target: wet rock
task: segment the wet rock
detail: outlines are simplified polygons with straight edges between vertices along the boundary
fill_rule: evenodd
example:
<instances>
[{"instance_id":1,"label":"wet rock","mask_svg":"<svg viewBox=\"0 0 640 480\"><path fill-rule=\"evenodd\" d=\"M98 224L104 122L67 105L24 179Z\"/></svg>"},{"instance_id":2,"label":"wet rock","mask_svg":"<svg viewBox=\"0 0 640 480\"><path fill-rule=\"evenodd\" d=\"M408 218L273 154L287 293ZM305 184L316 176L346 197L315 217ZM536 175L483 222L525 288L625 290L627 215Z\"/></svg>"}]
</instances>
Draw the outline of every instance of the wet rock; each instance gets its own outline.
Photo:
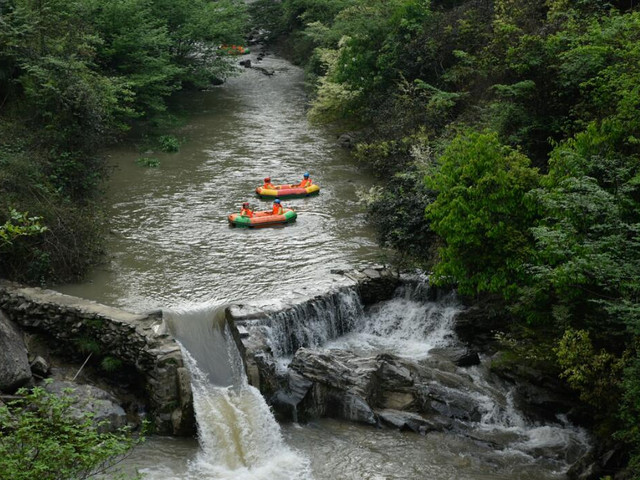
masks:
<instances>
[{"instance_id":1,"label":"wet rock","mask_svg":"<svg viewBox=\"0 0 640 480\"><path fill-rule=\"evenodd\" d=\"M252 67L252 68L258 71L259 71L265 75L269 76L273 76L275 74L275 70L262 67L254 67L256 66Z\"/></svg>"},{"instance_id":2,"label":"wet rock","mask_svg":"<svg viewBox=\"0 0 640 480\"><path fill-rule=\"evenodd\" d=\"M487 296L475 302L470 306L459 312L455 319L455 331L457 335L463 342L474 346L482 351L490 351L495 343L494 336L496 331L503 331L510 322L509 316L503 303L495 297Z\"/></svg>"},{"instance_id":3,"label":"wet rock","mask_svg":"<svg viewBox=\"0 0 640 480\"><path fill-rule=\"evenodd\" d=\"M251 68L251 61L250 59L246 59L239 62L240 67L241 66L243 66L246 68Z\"/></svg>"},{"instance_id":4,"label":"wet rock","mask_svg":"<svg viewBox=\"0 0 640 480\"><path fill-rule=\"evenodd\" d=\"M50 370L50 366L44 358L40 356L36 356L34 360L30 364L30 369L33 374L43 378L47 376Z\"/></svg>"},{"instance_id":5,"label":"wet rock","mask_svg":"<svg viewBox=\"0 0 640 480\"><path fill-rule=\"evenodd\" d=\"M382 422L402 430L407 430L422 434L432 431L443 431L449 428L450 424L450 420L439 417L433 417L428 419L416 413L396 410L393 409L375 410L376 414Z\"/></svg>"},{"instance_id":6,"label":"wet rock","mask_svg":"<svg viewBox=\"0 0 640 480\"><path fill-rule=\"evenodd\" d=\"M343 148L350 149L354 148L357 142L357 138L355 134L353 133L346 133L339 136L337 142L339 146Z\"/></svg>"},{"instance_id":7,"label":"wet rock","mask_svg":"<svg viewBox=\"0 0 640 480\"><path fill-rule=\"evenodd\" d=\"M55 381L45 387L47 391L58 396L67 396L73 399L73 403L70 409L70 415L74 418L82 419L84 415L88 413L93 415L93 422L101 432L112 432L124 427L127 423L126 413L122 407L117 404L117 400L109 393L97 387L90 385L81 385L66 381Z\"/></svg>"},{"instance_id":8,"label":"wet rock","mask_svg":"<svg viewBox=\"0 0 640 480\"><path fill-rule=\"evenodd\" d=\"M27 351L22 334L18 326L0 311L0 391L11 393L20 387L25 385L31 381L32 375L29 365Z\"/></svg>"},{"instance_id":9,"label":"wet rock","mask_svg":"<svg viewBox=\"0 0 640 480\"><path fill-rule=\"evenodd\" d=\"M520 410L527 412L528 416L534 420L544 420L555 421L557 413L570 413L578 403L575 392L570 391L556 376L520 362L507 361L501 352L493 356L491 360L491 372L515 385L515 393L514 402Z\"/></svg>"},{"instance_id":10,"label":"wet rock","mask_svg":"<svg viewBox=\"0 0 640 480\"><path fill-rule=\"evenodd\" d=\"M342 414L339 416L344 419L356 422L369 424L373 425L377 424L377 418L370 406L363 398L356 394L352 393L346 394L342 403Z\"/></svg>"}]
</instances>

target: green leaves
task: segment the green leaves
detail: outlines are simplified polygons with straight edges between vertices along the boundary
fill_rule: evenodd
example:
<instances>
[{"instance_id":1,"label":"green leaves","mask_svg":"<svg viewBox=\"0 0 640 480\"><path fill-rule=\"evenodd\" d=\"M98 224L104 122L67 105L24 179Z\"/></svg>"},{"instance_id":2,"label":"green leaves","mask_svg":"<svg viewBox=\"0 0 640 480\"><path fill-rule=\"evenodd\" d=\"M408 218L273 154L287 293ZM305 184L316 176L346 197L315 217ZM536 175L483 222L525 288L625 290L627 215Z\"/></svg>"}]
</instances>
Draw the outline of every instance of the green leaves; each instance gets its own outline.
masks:
<instances>
[{"instance_id":1,"label":"green leaves","mask_svg":"<svg viewBox=\"0 0 640 480\"><path fill-rule=\"evenodd\" d=\"M462 293L471 294L485 291L511 296L524 275L523 264L532 252L532 240L528 232L536 213L535 207L527 201L526 194L538 185L539 178L536 170L529 167L529 160L522 154L501 144L495 133L474 133L466 136L458 136L448 147L440 158L435 171L425 179L426 185L438 194L436 200L426 208L426 218L430 221L431 229L441 237L444 243L440 250L434 273L437 281L444 283L456 282Z\"/></svg>"},{"instance_id":2,"label":"green leaves","mask_svg":"<svg viewBox=\"0 0 640 480\"><path fill-rule=\"evenodd\" d=\"M73 479L85 479L100 473L108 472L114 474L113 468L126 453L135 445L145 440L141 437L134 439L126 428L114 433L100 433L89 414L83 414L80 419L70 413L73 401L69 396L58 397L48 393L43 388L37 387L30 391L22 389L17 393L23 397L0 406L0 471L4 477L14 480L31 480L35 478L46 480Z\"/></svg>"},{"instance_id":3,"label":"green leaves","mask_svg":"<svg viewBox=\"0 0 640 480\"><path fill-rule=\"evenodd\" d=\"M49 229L40 223L43 218L35 216L30 217L27 212L19 212L12 208L9 212L9 218L4 225L0 225L0 252L6 253L13 245L16 240L20 237L36 236L42 234Z\"/></svg>"}]
</instances>

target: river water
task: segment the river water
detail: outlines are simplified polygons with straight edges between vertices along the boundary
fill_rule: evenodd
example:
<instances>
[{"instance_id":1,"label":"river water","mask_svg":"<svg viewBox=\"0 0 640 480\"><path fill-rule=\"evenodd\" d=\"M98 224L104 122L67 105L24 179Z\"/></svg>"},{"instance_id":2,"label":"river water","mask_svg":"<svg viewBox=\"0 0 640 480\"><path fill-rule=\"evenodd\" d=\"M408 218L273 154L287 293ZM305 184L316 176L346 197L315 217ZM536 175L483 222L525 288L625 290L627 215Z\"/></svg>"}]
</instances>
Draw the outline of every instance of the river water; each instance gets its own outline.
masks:
<instances>
[{"instance_id":1,"label":"river water","mask_svg":"<svg viewBox=\"0 0 640 480\"><path fill-rule=\"evenodd\" d=\"M348 152L337 146L335 136L323 129L310 126L306 120L302 71L283 60L269 56L260 64L276 73L271 77L253 69L247 69L224 85L207 92L181 95L176 101L176 107L188 115L188 124L176 133L183 143L178 153L139 153L135 146L126 145L107 152L113 171L107 194L107 212L111 230L107 240L108 264L95 270L83 284L60 287L62 292L137 311L202 302L285 295L293 290L330 281L330 269L348 268L377 260L380 253L358 203L357 189L367 189L373 184L370 176L351 161ZM283 201L284 206L294 206L298 212L298 221L285 227L253 230L229 227L226 215L239 211L242 201L250 201L254 209L271 209L271 202L256 198L255 189L269 175L276 184L298 182L308 170L314 182L321 186L321 193L315 197ZM134 161L141 156L159 158L160 168L141 168Z\"/></svg>"},{"instance_id":2,"label":"river water","mask_svg":"<svg viewBox=\"0 0 640 480\"><path fill-rule=\"evenodd\" d=\"M176 132L182 143L179 153L144 153L160 160L159 168L143 168L134 162L141 155L134 145L123 145L107 151L113 172L107 191L107 214L111 225L107 241L108 263L97 269L81 284L59 286L59 291L134 311L163 308L176 336L183 340L192 370L199 439L152 437L124 463L129 471L139 470L152 480L187 479L319 479L452 479L512 479L533 480L562 478L570 459L550 455L555 444L562 456L569 450L583 451L586 444L583 432L571 427L541 427L538 440L536 426L527 427L521 441L532 441L532 448L494 450L490 441L439 433L426 436L323 419L304 425L275 423L264 400L235 368L233 386L211 380L217 359L207 368L197 345L187 339L183 329L209 339L211 324L224 304L245 299L286 297L292 293L333 283L332 269L349 269L377 262L381 254L358 202L357 189L369 189L373 180L349 158L349 154L337 146L332 132L308 124L305 115L306 100L302 71L283 60L269 55L260 65L276 72L271 77L251 68L212 91L180 95L175 106L188 114L187 124ZM298 221L285 227L254 230L231 228L225 217L249 200L254 208L268 209L271 203L257 199L252 192L268 174L276 184L299 180L306 170L322 190L317 197L284 202L298 210ZM372 326L364 339L349 337L335 342L334 347L361 350L383 348L390 340ZM426 344L409 331L408 344L394 343L401 351L427 355ZM399 301L390 309L405 312L414 308ZM546 448L544 456L534 453L537 446Z\"/></svg>"}]
</instances>

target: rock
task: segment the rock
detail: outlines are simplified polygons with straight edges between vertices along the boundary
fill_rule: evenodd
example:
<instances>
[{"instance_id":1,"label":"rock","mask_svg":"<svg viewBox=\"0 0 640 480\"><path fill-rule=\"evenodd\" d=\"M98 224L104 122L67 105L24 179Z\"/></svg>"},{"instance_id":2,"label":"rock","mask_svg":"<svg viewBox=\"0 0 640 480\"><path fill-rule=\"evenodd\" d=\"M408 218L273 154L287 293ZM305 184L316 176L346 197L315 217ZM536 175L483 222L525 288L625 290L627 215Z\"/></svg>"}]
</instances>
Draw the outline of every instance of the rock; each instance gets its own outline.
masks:
<instances>
[{"instance_id":1,"label":"rock","mask_svg":"<svg viewBox=\"0 0 640 480\"><path fill-rule=\"evenodd\" d=\"M122 407L117 404L117 400L109 393L97 387L90 385L81 385L66 381L55 381L45 386L45 390L58 396L70 396L73 400L73 404L70 409L70 413L73 418L82 418L84 414L89 413L93 415L93 422L101 432L112 432L124 427L127 423L126 413Z\"/></svg>"},{"instance_id":2,"label":"rock","mask_svg":"<svg viewBox=\"0 0 640 480\"><path fill-rule=\"evenodd\" d=\"M343 148L350 149L354 148L357 142L355 134L351 133L346 133L339 136L337 142L339 146Z\"/></svg>"},{"instance_id":3,"label":"rock","mask_svg":"<svg viewBox=\"0 0 640 480\"><path fill-rule=\"evenodd\" d=\"M459 312L455 319L455 331L459 339L484 351L491 348L494 343L494 336L496 331L503 331L510 322L509 316L503 302L495 297L488 296L481 299L470 306Z\"/></svg>"},{"instance_id":4,"label":"rock","mask_svg":"<svg viewBox=\"0 0 640 480\"><path fill-rule=\"evenodd\" d=\"M342 403L342 411L340 417L346 420L362 423L372 424L373 425L377 424L377 418L372 409L364 399L358 395L353 393L346 394Z\"/></svg>"},{"instance_id":5,"label":"rock","mask_svg":"<svg viewBox=\"0 0 640 480\"><path fill-rule=\"evenodd\" d=\"M514 402L517 408L526 412L528 416L534 420L542 420L555 421L557 413L569 413L579 404L575 392L570 390L553 374L544 372L523 363L506 361L503 354L495 354L491 360L491 372L515 385L515 391Z\"/></svg>"},{"instance_id":6,"label":"rock","mask_svg":"<svg viewBox=\"0 0 640 480\"><path fill-rule=\"evenodd\" d=\"M430 355L436 355L439 357L451 362L459 367L466 367L480 364L480 358L478 353L465 347L448 347L446 348L435 348L430 351Z\"/></svg>"},{"instance_id":7,"label":"rock","mask_svg":"<svg viewBox=\"0 0 640 480\"><path fill-rule=\"evenodd\" d=\"M8 318L0 310L0 391L12 393L20 387L25 385L31 381L32 375L28 360L28 356L22 333L16 324Z\"/></svg>"},{"instance_id":8,"label":"rock","mask_svg":"<svg viewBox=\"0 0 640 480\"><path fill-rule=\"evenodd\" d=\"M480 363L480 358L478 353L474 351L467 351L456 359L454 361L455 364L460 367L467 367L481 364Z\"/></svg>"},{"instance_id":9,"label":"rock","mask_svg":"<svg viewBox=\"0 0 640 480\"><path fill-rule=\"evenodd\" d=\"M392 409L376 410L375 412L380 420L387 424L402 430L409 430L417 433L424 434L431 431L443 431L449 428L450 423L447 419L443 419L439 417L435 417L428 419L416 413L410 412L406 412Z\"/></svg>"},{"instance_id":10,"label":"rock","mask_svg":"<svg viewBox=\"0 0 640 480\"><path fill-rule=\"evenodd\" d=\"M240 67L241 66L243 66L246 68L251 68L251 61L250 59L246 59L239 62Z\"/></svg>"},{"instance_id":11,"label":"rock","mask_svg":"<svg viewBox=\"0 0 640 480\"><path fill-rule=\"evenodd\" d=\"M267 69L263 67L251 67L254 69L259 71L265 75L269 76L273 76L275 74L275 70L269 69Z\"/></svg>"},{"instance_id":12,"label":"rock","mask_svg":"<svg viewBox=\"0 0 640 480\"><path fill-rule=\"evenodd\" d=\"M39 376L43 378L49 375L50 367L47 361L42 357L38 355L35 359L31 362L30 367L32 373Z\"/></svg>"},{"instance_id":13,"label":"rock","mask_svg":"<svg viewBox=\"0 0 640 480\"><path fill-rule=\"evenodd\" d=\"M77 353L77 339L90 338L95 340L103 356L108 355L121 361L123 366L120 373L127 378L127 383L140 385L137 389L144 397L141 402L149 406L149 417L155 424L157 433L192 435L195 431L195 422L188 415L189 410L182 407L183 401L182 393L189 399L191 394L180 387L182 382L179 371L184 364L179 345L162 328L162 319L159 311L142 314L128 312L87 300L44 289L26 287L0 279L0 309L8 314L26 332L46 336L60 351L72 356ZM31 378L31 371L27 362L25 377ZM45 365L33 366L42 372L47 371ZM0 370L8 363L0 360ZM176 426L177 418L185 424ZM12 354L11 358L15 360L19 354ZM100 361L94 354L92 361Z\"/></svg>"}]
</instances>

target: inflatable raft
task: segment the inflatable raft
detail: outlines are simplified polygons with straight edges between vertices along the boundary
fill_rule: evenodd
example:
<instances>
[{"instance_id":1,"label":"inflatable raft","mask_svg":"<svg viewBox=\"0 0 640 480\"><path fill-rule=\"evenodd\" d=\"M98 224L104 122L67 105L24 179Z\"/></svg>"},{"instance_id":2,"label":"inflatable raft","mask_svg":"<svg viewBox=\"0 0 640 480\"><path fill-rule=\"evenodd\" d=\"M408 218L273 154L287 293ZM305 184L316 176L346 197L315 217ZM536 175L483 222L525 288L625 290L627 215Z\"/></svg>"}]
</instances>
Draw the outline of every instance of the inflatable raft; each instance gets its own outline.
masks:
<instances>
[{"instance_id":1,"label":"inflatable raft","mask_svg":"<svg viewBox=\"0 0 640 480\"><path fill-rule=\"evenodd\" d=\"M274 189L267 189L261 186L256 188L256 193L262 198L297 198L310 196L319 193L320 187L317 185L313 184L308 187L299 187L292 185L276 185Z\"/></svg>"},{"instance_id":2,"label":"inflatable raft","mask_svg":"<svg viewBox=\"0 0 640 480\"><path fill-rule=\"evenodd\" d=\"M242 216L236 213L229 215L228 220L230 224L236 226L256 228L289 223L295 221L297 214L293 209L284 209L284 213L279 215L275 215L270 211L264 211L254 212L253 217Z\"/></svg>"},{"instance_id":3,"label":"inflatable raft","mask_svg":"<svg viewBox=\"0 0 640 480\"><path fill-rule=\"evenodd\" d=\"M250 49L242 46L236 45L220 45L219 47L220 53L228 55L244 55L250 53Z\"/></svg>"}]
</instances>

